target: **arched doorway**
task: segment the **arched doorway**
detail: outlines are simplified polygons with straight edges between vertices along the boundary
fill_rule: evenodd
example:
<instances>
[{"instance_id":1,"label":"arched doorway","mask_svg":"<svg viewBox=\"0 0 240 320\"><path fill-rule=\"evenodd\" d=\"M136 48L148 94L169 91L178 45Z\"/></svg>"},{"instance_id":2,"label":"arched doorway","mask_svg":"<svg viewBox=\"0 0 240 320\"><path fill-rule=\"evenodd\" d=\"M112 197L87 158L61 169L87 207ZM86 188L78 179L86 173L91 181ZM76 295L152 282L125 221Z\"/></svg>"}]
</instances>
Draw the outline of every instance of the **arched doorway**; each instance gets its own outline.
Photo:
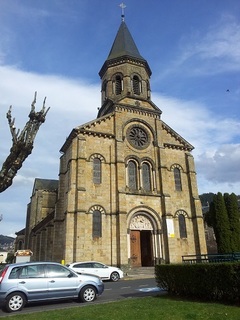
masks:
<instances>
[{"instance_id":1,"label":"arched doorway","mask_svg":"<svg viewBox=\"0 0 240 320\"><path fill-rule=\"evenodd\" d=\"M132 267L145 267L154 265L153 244L153 226L151 221L149 217L142 213L136 215L131 219L130 226L130 263Z\"/></svg>"}]
</instances>

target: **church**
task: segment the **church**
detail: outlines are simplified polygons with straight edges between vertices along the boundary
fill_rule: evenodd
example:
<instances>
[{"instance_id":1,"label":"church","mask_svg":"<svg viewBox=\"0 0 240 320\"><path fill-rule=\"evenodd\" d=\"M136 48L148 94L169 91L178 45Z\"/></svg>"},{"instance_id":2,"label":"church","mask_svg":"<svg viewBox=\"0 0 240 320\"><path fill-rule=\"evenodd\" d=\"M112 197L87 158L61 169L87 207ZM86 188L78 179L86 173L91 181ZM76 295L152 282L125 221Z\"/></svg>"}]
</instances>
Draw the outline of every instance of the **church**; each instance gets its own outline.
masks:
<instances>
[{"instance_id":1,"label":"church","mask_svg":"<svg viewBox=\"0 0 240 320\"><path fill-rule=\"evenodd\" d=\"M161 263L178 263L182 261L182 256L190 254L203 254L207 253L201 204L198 193L194 160L192 154L193 146L163 121L161 119L162 112L151 99L151 87L150 83L151 71L148 63L140 53L123 17L110 52L99 73L101 81L101 104L95 119L73 128L60 150L62 154L60 159L59 180L36 179L27 212L24 247L32 250L34 260L47 260L65 263L94 260L124 268L152 266Z\"/></svg>"}]
</instances>

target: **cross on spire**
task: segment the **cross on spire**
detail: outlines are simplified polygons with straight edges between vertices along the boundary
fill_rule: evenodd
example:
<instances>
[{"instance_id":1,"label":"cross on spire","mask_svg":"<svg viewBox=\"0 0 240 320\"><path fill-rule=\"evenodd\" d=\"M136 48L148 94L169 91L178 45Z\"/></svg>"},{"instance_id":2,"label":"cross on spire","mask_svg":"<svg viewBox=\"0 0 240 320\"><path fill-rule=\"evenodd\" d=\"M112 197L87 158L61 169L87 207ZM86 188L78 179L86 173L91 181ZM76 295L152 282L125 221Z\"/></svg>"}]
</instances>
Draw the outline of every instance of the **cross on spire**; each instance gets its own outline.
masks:
<instances>
[{"instance_id":1,"label":"cross on spire","mask_svg":"<svg viewBox=\"0 0 240 320\"><path fill-rule=\"evenodd\" d=\"M127 6L123 3L122 3L118 6L120 6L122 10L122 13L121 16L123 22L125 17L124 10L126 7Z\"/></svg>"}]
</instances>

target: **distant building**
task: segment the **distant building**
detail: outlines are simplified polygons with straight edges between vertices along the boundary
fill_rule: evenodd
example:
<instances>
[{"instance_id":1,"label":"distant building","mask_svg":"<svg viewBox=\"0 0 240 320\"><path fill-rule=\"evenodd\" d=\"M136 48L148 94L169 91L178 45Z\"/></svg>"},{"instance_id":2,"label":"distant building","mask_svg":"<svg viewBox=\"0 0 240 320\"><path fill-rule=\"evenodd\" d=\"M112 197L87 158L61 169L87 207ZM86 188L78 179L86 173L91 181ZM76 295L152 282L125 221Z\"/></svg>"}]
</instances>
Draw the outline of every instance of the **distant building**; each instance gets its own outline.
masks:
<instances>
[{"instance_id":1,"label":"distant building","mask_svg":"<svg viewBox=\"0 0 240 320\"><path fill-rule=\"evenodd\" d=\"M25 246L25 228L15 233L16 235L16 237L14 245L14 252L16 252L18 250L22 250Z\"/></svg>"},{"instance_id":2,"label":"distant building","mask_svg":"<svg viewBox=\"0 0 240 320\"><path fill-rule=\"evenodd\" d=\"M6 259L8 254L8 252L4 250L0 250L0 261L0 265L2 265L1 264L6 263ZM0 271L1 270L1 266L0 267Z\"/></svg>"},{"instance_id":3,"label":"distant building","mask_svg":"<svg viewBox=\"0 0 240 320\"><path fill-rule=\"evenodd\" d=\"M201 204L198 194L194 161L192 154L193 146L160 119L162 111L151 101L151 92L150 81L151 71L148 63L140 54L125 22L122 21L111 50L99 73L101 80L102 103L96 119L81 125L73 129L61 148L62 155L60 161L59 181L54 180L36 179L27 213L25 248L32 250L34 260L49 260L70 262L88 260L98 260L112 265L136 267L145 266L152 266L156 263L172 263L181 262L182 255L207 253Z\"/></svg>"}]
</instances>

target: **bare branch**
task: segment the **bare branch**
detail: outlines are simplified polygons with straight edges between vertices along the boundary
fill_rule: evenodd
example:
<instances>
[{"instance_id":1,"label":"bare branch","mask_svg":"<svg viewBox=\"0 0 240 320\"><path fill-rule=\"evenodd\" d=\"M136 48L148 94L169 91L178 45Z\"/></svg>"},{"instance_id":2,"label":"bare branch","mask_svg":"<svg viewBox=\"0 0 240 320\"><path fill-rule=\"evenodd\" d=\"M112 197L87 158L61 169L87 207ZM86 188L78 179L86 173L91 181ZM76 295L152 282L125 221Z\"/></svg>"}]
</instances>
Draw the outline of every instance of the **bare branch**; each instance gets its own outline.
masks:
<instances>
[{"instance_id":1,"label":"bare branch","mask_svg":"<svg viewBox=\"0 0 240 320\"><path fill-rule=\"evenodd\" d=\"M17 173L17 171L21 168L23 163L27 157L31 154L34 144L34 140L39 129L41 124L45 122L46 115L50 108L47 109L45 108L46 96L43 102L43 107L39 112L35 112L35 106L36 102L37 92L35 92L33 101L31 105L31 110L29 114L29 119L21 133L19 128L16 133L15 120L12 116L11 112L13 107L11 105L6 115L7 117L12 136L12 146L9 154L2 166L0 173L0 192L2 192L8 188L12 183L13 179Z\"/></svg>"},{"instance_id":2,"label":"bare branch","mask_svg":"<svg viewBox=\"0 0 240 320\"><path fill-rule=\"evenodd\" d=\"M34 99L31 105L31 106L32 109L30 110L35 111L35 106L36 102L37 92L35 92L34 97Z\"/></svg>"}]
</instances>

